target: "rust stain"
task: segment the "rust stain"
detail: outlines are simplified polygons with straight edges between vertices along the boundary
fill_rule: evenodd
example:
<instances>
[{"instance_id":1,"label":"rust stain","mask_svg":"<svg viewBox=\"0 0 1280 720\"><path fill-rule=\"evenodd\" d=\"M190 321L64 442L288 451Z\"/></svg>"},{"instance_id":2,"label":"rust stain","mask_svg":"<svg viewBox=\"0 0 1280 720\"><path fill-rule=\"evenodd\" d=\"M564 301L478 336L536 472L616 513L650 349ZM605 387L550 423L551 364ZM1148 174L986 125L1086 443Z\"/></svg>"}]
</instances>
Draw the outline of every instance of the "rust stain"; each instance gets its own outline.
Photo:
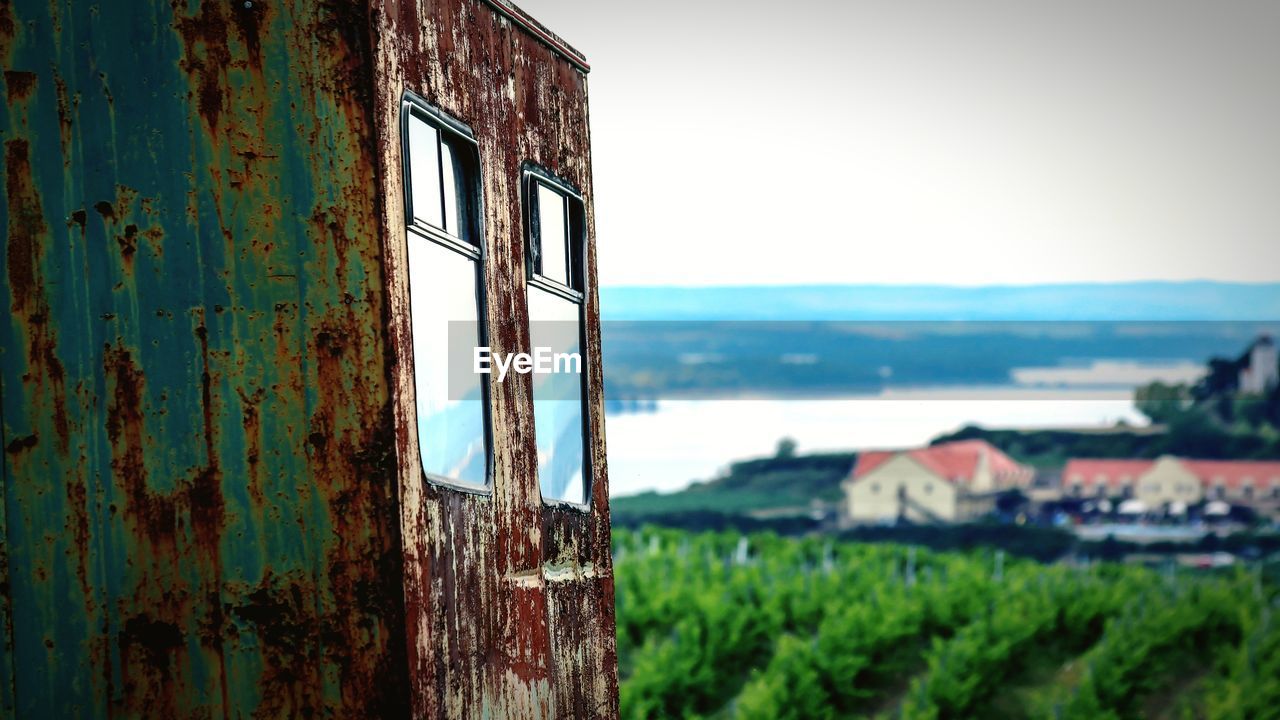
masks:
<instances>
[{"instance_id":1,"label":"rust stain","mask_svg":"<svg viewBox=\"0 0 1280 720\"><path fill-rule=\"evenodd\" d=\"M181 662L185 644L181 630L175 623L154 619L144 613L127 618L118 636L123 672L122 689L126 697L129 710L148 714L154 717L177 717L179 713L174 694L164 686L171 684Z\"/></svg>"},{"instance_id":2,"label":"rust stain","mask_svg":"<svg viewBox=\"0 0 1280 720\"><path fill-rule=\"evenodd\" d=\"M112 468L114 477L121 483L126 499L123 511L127 523L135 528L134 532L147 540L144 547L161 548L176 557L175 536L177 525L177 508L175 499L172 495L153 493L148 486L148 475L145 461L143 396L144 372L134 361L131 351L118 344L107 344L103 348L104 370L110 394L107 410L106 429L112 452Z\"/></svg>"},{"instance_id":3,"label":"rust stain","mask_svg":"<svg viewBox=\"0 0 1280 720\"><path fill-rule=\"evenodd\" d=\"M6 447L7 452L15 455L20 453L25 450L35 447L38 442L38 437L34 434L23 437L15 437Z\"/></svg>"},{"instance_id":4,"label":"rust stain","mask_svg":"<svg viewBox=\"0 0 1280 720\"><path fill-rule=\"evenodd\" d=\"M243 388L238 388L237 393L241 401L242 424L245 440L245 459L248 470L247 489L256 506L262 506L266 500L263 491L262 467L263 437L262 421L260 415L260 407L266 391L259 387L250 393Z\"/></svg>"},{"instance_id":5,"label":"rust stain","mask_svg":"<svg viewBox=\"0 0 1280 720\"><path fill-rule=\"evenodd\" d=\"M71 162L71 155L70 150L72 126L72 101L69 96L67 86L63 78L55 69L54 74L54 79L57 101L57 113L59 125L59 134L62 153L64 160L64 167L69 167Z\"/></svg>"},{"instance_id":6,"label":"rust stain","mask_svg":"<svg viewBox=\"0 0 1280 720\"><path fill-rule=\"evenodd\" d=\"M4 75L7 91L8 102L12 104L29 99L36 87L38 78L36 74L31 72L6 70Z\"/></svg>"},{"instance_id":7,"label":"rust stain","mask_svg":"<svg viewBox=\"0 0 1280 720\"><path fill-rule=\"evenodd\" d=\"M12 139L5 142L6 160L6 191L9 208L9 240L7 248L7 267L10 286L15 295L12 308L14 312L31 312L30 308L41 299L43 288L38 285L35 270L39 240L47 231L39 197L33 182L28 143L25 139Z\"/></svg>"},{"instance_id":8,"label":"rust stain","mask_svg":"<svg viewBox=\"0 0 1280 720\"><path fill-rule=\"evenodd\" d=\"M269 6L260 0L245 8L243 3L200 2L198 13L192 16L179 16L174 24L184 45L182 68L191 78L196 88L195 94L198 111L210 131L218 129L224 112L228 109L227 104L229 93L226 73L230 68L249 69L261 76L262 63L260 29L269 21ZM230 42L234 37L244 44L245 52L234 52Z\"/></svg>"},{"instance_id":9,"label":"rust stain","mask_svg":"<svg viewBox=\"0 0 1280 720\"><path fill-rule=\"evenodd\" d=\"M316 601L313 591L297 582L278 582L268 574L259 586L247 595L246 602L231 608L231 614L250 624L263 646L267 666L260 683L264 701L255 712L259 717L315 717L323 713L324 708L317 705L315 693L307 690L319 684L323 658L320 654L320 640L327 635L329 640L340 642L342 638L332 631L333 618L319 617L314 612Z\"/></svg>"},{"instance_id":10,"label":"rust stain","mask_svg":"<svg viewBox=\"0 0 1280 720\"><path fill-rule=\"evenodd\" d=\"M159 669L166 679L170 676L171 655L185 644L181 629L173 623L155 620L145 615L130 617L125 623L119 638L119 644L127 656L132 650L146 654L145 663Z\"/></svg>"},{"instance_id":11,"label":"rust stain","mask_svg":"<svg viewBox=\"0 0 1280 720\"><path fill-rule=\"evenodd\" d=\"M116 241L118 245L127 270L131 270L133 257L137 250L138 244L138 229L136 224L128 224L125 227L122 235L116 235Z\"/></svg>"},{"instance_id":12,"label":"rust stain","mask_svg":"<svg viewBox=\"0 0 1280 720\"><path fill-rule=\"evenodd\" d=\"M94 204L94 208L102 217L105 222L110 223L114 223L116 219L114 206L109 201L99 201Z\"/></svg>"},{"instance_id":13,"label":"rust stain","mask_svg":"<svg viewBox=\"0 0 1280 720\"><path fill-rule=\"evenodd\" d=\"M99 72L99 77L102 87L102 91L105 99L109 106L114 106L114 99L107 81L107 74Z\"/></svg>"},{"instance_id":14,"label":"rust stain","mask_svg":"<svg viewBox=\"0 0 1280 720\"><path fill-rule=\"evenodd\" d=\"M47 397L53 404L53 423L59 452L65 453L70 441L65 392L65 369L59 357L56 333L51 318L43 277L37 269L46 249L49 230L34 179L28 142L24 139L5 140L6 174L6 193L9 210L8 243L6 253L8 283L11 295L10 311L23 326L27 341L27 372L23 379L29 390L29 397Z\"/></svg>"},{"instance_id":15,"label":"rust stain","mask_svg":"<svg viewBox=\"0 0 1280 720\"><path fill-rule=\"evenodd\" d=\"M14 41L16 34L16 25L11 1L0 2L0 50L7 59L11 58L16 45Z\"/></svg>"}]
</instances>

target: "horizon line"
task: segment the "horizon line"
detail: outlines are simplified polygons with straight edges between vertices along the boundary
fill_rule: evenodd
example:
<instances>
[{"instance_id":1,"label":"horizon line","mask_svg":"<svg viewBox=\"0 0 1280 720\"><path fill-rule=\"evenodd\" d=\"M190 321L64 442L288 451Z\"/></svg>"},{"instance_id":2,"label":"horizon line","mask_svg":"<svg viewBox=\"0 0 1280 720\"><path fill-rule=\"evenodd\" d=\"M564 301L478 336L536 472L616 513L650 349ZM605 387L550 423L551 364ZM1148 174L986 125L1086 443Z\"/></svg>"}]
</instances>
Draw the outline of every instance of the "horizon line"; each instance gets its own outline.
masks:
<instances>
[{"instance_id":1,"label":"horizon line","mask_svg":"<svg viewBox=\"0 0 1280 720\"><path fill-rule=\"evenodd\" d=\"M972 285L922 282L897 283L851 282L846 283L828 282L805 284L789 282L781 283L759 282L749 283L707 284L659 283L648 284L640 283L602 284L598 286L601 290L652 289L665 289L698 290L762 288L779 289L858 288L895 289L934 288L961 290L1052 288L1093 288L1125 286L1159 286L1222 285L1253 288L1280 287L1280 280L1260 281L1202 279L1143 279L1139 280L1095 281L1057 281L1049 282L976 284Z\"/></svg>"}]
</instances>

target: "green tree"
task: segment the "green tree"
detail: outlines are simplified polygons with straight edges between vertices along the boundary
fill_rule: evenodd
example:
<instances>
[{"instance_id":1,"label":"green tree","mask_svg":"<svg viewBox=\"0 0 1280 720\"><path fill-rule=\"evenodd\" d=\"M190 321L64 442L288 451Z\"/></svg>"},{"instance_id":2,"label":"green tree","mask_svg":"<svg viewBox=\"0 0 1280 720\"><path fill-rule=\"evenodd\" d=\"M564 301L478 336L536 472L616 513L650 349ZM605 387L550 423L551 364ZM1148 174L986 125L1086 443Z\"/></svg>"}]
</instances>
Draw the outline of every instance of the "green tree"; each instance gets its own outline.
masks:
<instances>
[{"instance_id":1,"label":"green tree","mask_svg":"<svg viewBox=\"0 0 1280 720\"><path fill-rule=\"evenodd\" d=\"M1157 381L1138 388L1135 392L1135 407L1153 422L1166 423L1185 412L1191 403L1190 388L1184 384L1167 384Z\"/></svg>"}]
</instances>

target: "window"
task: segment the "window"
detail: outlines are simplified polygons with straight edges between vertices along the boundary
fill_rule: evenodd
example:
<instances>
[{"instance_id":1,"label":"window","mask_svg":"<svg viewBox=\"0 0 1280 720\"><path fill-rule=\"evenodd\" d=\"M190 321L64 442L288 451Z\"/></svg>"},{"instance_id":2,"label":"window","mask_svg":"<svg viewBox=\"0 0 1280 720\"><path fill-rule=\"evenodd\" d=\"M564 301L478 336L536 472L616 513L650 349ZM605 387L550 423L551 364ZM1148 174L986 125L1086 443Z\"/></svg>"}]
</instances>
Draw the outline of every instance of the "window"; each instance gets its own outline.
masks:
<instances>
[{"instance_id":1,"label":"window","mask_svg":"<svg viewBox=\"0 0 1280 720\"><path fill-rule=\"evenodd\" d=\"M524 182L527 278L531 345L534 353L545 352L553 358L549 372L532 374L535 430L539 485L544 500L585 505L589 494L588 417L585 388L586 376L583 334L586 285L585 207L581 196L567 184L536 168L526 167Z\"/></svg>"},{"instance_id":2,"label":"window","mask_svg":"<svg viewBox=\"0 0 1280 720\"><path fill-rule=\"evenodd\" d=\"M484 328L484 288L480 223L480 191L477 149L468 129L408 94L402 106L402 137L407 203L407 239L414 380L418 439L423 472L433 481L476 489L487 487L490 461L490 435L487 376L449 369L470 367L466 363L476 346L487 345Z\"/></svg>"}]
</instances>

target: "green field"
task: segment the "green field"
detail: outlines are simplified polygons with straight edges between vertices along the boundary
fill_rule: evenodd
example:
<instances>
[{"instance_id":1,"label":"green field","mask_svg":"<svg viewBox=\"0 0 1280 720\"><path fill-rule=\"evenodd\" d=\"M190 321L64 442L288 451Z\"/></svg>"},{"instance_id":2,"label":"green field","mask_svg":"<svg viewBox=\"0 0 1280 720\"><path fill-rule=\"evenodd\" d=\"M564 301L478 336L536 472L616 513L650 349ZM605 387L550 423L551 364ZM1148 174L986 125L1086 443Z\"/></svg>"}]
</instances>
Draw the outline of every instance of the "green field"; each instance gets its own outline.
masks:
<instances>
[{"instance_id":1,"label":"green field","mask_svg":"<svg viewBox=\"0 0 1280 720\"><path fill-rule=\"evenodd\" d=\"M647 529L615 532L615 573L622 718L669 718L1278 718L1280 709L1280 588L1261 566L1214 573L1105 564L1045 565L991 551L941 553L895 545L850 543L818 538L799 539Z\"/></svg>"}]
</instances>

